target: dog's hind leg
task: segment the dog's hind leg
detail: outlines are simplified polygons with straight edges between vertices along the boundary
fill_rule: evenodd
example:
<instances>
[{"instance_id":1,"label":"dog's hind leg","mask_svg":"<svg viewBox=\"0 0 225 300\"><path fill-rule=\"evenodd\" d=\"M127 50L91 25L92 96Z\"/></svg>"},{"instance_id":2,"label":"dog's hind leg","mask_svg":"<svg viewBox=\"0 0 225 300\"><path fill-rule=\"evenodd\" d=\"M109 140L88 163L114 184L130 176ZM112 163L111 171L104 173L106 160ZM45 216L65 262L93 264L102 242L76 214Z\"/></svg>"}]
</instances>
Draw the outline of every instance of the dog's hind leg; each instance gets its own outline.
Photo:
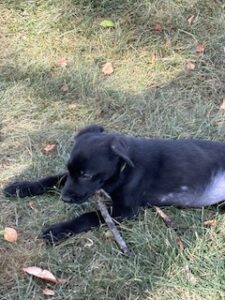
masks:
<instances>
[{"instance_id":1,"label":"dog's hind leg","mask_svg":"<svg viewBox=\"0 0 225 300\"><path fill-rule=\"evenodd\" d=\"M9 197L13 197L17 196L21 198L23 198L27 196L32 196L39 195L44 193L55 186L59 188L63 186L66 180L67 175L68 174L65 173L54 176L51 176L43 178L37 181L27 181L15 182L10 184L3 189L4 194Z\"/></svg>"}]
</instances>

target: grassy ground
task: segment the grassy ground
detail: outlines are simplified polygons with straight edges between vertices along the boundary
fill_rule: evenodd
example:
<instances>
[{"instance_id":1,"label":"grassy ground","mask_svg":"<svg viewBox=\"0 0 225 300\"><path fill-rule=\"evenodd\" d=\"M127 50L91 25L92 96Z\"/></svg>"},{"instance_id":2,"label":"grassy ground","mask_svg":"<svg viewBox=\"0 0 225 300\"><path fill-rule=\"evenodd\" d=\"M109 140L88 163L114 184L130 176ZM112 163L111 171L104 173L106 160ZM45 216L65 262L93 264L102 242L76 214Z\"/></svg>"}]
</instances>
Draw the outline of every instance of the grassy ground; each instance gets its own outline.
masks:
<instances>
[{"instance_id":1,"label":"grassy ground","mask_svg":"<svg viewBox=\"0 0 225 300\"><path fill-rule=\"evenodd\" d=\"M1 109L0 122L0 162L1 166L0 179L1 186L16 178L35 178L62 171L70 149L74 132L84 125L91 123L99 123L111 130L152 137L179 138L191 137L224 140L225 130L225 114L218 108L225 97L225 40L224 1L214 0L177 0L163 1L105 0L101 1L43 0L32 1L24 0L0 0L0 105ZM36 265L50 270L59 277L67 279L67 284L60 286L49 286L56 291L52 299L110 299L114 300L205 299L225 299L224 241L225 217L214 210L179 210L170 207L165 210L183 230L182 239L186 247L182 251L176 241L178 236L150 209L141 213L137 221L127 221L121 225L121 230L131 250L131 255L127 258L121 256L114 242L105 237L106 228L77 236L55 247L46 247L37 237L43 226L81 213L90 209L90 204L72 207L61 203L57 194L44 195L30 199L10 201L0 194L0 227L10 226L18 229L19 239L16 245L0 240L0 300L46 299L41 290L47 285L42 282L31 278L20 270L25 266ZM101 69L104 62L114 62L114 73L108 77L102 76ZM57 145L57 151L47 156L42 153L43 144L53 143ZM103 28L98 24L107 17L115 21L115 28ZM206 219L216 219L218 224L207 229L203 224ZM196 53L195 48L200 41L205 47L205 53ZM195 70L186 70L187 61L195 64ZM154 31L155 24L161 24L162 32ZM187 18L195 15L194 22L189 26ZM63 92L66 83L68 90Z\"/></svg>"}]
</instances>

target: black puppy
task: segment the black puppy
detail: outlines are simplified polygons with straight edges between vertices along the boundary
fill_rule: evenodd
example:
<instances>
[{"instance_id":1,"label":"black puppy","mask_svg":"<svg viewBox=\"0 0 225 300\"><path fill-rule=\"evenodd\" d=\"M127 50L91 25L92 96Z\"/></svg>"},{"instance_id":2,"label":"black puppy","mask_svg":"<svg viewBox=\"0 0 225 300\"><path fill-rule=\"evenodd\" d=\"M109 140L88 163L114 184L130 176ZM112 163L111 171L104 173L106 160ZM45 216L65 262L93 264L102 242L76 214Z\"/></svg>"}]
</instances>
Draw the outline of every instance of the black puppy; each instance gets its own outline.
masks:
<instances>
[{"instance_id":1,"label":"black puppy","mask_svg":"<svg viewBox=\"0 0 225 300\"><path fill-rule=\"evenodd\" d=\"M225 144L217 142L198 140L159 140L133 137L121 134L105 133L102 127L94 125L81 130L77 135L67 166L67 172L60 175L44 178L34 182L15 182L4 189L5 195L23 197L41 194L56 185L62 187L62 199L68 203L81 203L85 201L101 188L110 195L113 203L112 216L120 220L133 217L137 214L139 207L151 205L164 206L173 205L179 207L191 207L196 208L215 204L225 200ZM43 238L59 240L67 235L79 233L99 225L103 221L98 212L90 212L72 220L51 226L43 232Z\"/></svg>"}]
</instances>

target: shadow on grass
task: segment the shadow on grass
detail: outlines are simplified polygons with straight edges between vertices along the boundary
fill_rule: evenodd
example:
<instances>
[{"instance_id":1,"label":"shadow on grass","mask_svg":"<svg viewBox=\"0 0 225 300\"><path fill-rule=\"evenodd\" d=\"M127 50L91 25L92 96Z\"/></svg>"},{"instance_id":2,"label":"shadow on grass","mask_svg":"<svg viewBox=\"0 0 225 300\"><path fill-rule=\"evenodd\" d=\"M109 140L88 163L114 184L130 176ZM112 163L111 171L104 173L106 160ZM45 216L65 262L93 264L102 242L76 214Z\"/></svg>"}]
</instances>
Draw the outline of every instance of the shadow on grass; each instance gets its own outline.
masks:
<instances>
[{"instance_id":1,"label":"shadow on grass","mask_svg":"<svg viewBox=\"0 0 225 300\"><path fill-rule=\"evenodd\" d=\"M54 103L58 104L60 109L67 111L72 103L80 104L85 112L84 119L74 125L76 127L87 122L87 118L91 113L88 123L100 123L111 129L139 135L157 136L170 138L194 136L212 138L214 134L219 138L215 122L219 118L215 109L218 94L213 94L215 102L207 103L204 98L205 88L205 83L199 78L199 84L187 73L179 74L178 78L162 86L149 88L137 94L113 90L106 87L102 77L95 74L81 71L77 73L69 69L60 74L54 69L49 70L41 69L34 71L30 69L25 71L6 66L0 70L3 90L21 84L28 93L28 98L33 97L34 101L38 101L36 109L41 116L45 109L54 111ZM94 248L97 253L102 252L107 259L103 260L100 256L93 262L94 251L84 251L78 255L84 264L84 270L90 268L89 264L93 264L91 271L85 275L90 281L88 288L89 293L94 293L93 286L100 285L102 289L107 289L110 285L110 281L114 279L119 282L114 282L118 289L116 293L118 299L126 297L132 289L134 294L139 290L143 292L147 291L153 291L166 280L166 274L171 272L175 261L179 262L180 252L176 243L176 236L173 231L165 228L163 224L156 219L155 213L150 210L147 217L144 221L129 222L124 225L124 233L133 252L131 258L118 258L117 253L104 239L101 235L101 230L95 231L96 243ZM65 113L60 121L60 131L58 125L51 122L52 130L56 132L50 140L45 126L41 126L38 130L28 132L32 153L32 161L30 166L12 180L31 179L59 171L59 164L61 168L66 160L70 146L65 144L73 133L72 127L67 128L67 118ZM178 224L184 223L184 218L187 217L186 225L189 231L184 239L194 247L195 241L204 240L205 231L202 227L202 211L181 212L172 208L167 213L173 212ZM81 248L78 240L83 238L79 236L66 244L68 255L63 261L65 273L71 276L71 259L75 258L76 247ZM58 146L58 152L47 157L42 154L40 147L35 146L44 142L56 142ZM102 278L100 282L94 274L95 264L101 263L108 277ZM52 250L59 259L64 246L58 250ZM3 142L10 140L10 134L5 132ZM71 278L71 283L67 286L72 289L74 285L74 279ZM68 91L61 90L64 84L68 84ZM190 229L192 220L195 224L194 230ZM29 146L26 140L23 149ZM191 249L187 249L187 255L190 254ZM123 285L123 289L118 288L119 284ZM141 266L137 263L143 259ZM120 271L119 268L123 268L125 272ZM121 277L114 277L121 273ZM54 262L58 268L58 262ZM17 103L15 101L15 112ZM53 205L57 210L57 205ZM128 283L132 281L132 286ZM110 292L115 295L115 291Z\"/></svg>"}]
</instances>

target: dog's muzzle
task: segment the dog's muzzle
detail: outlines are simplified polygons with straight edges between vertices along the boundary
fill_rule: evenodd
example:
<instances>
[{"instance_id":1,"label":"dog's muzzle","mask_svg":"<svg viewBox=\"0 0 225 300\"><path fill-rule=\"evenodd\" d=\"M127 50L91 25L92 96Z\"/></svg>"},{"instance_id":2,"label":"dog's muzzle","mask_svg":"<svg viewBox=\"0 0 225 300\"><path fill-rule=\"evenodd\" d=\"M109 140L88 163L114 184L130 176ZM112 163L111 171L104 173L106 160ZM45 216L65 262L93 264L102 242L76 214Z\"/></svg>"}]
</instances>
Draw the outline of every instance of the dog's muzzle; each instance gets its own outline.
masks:
<instances>
[{"instance_id":1,"label":"dog's muzzle","mask_svg":"<svg viewBox=\"0 0 225 300\"><path fill-rule=\"evenodd\" d=\"M80 195L67 195L63 194L65 195L62 194L62 200L66 203L75 203L79 204L84 202L89 198L88 194Z\"/></svg>"}]
</instances>

